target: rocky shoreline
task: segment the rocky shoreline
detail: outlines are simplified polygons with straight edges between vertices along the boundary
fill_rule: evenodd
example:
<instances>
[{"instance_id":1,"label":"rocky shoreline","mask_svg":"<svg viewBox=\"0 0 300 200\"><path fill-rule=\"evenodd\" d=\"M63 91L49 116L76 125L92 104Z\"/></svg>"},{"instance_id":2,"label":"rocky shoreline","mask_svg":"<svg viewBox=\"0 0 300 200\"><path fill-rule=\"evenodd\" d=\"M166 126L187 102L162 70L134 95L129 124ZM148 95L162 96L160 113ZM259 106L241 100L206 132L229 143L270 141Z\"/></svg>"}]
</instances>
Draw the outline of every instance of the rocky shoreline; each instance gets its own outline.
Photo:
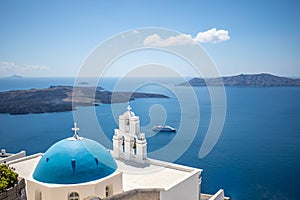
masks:
<instances>
[{"instance_id":1,"label":"rocky shoreline","mask_svg":"<svg viewBox=\"0 0 300 200\"><path fill-rule=\"evenodd\" d=\"M19 90L15 90L3 92L0 92L0 113L19 114L42 113L59 112L70 111L74 110L78 106L96 106L102 103L102 104L121 103L128 102L137 98L168 98L170 97L160 94L145 93L133 92L112 92L108 91L101 87L83 87L75 86L77 87L69 86L50 86L49 88L41 89Z\"/></svg>"}]
</instances>

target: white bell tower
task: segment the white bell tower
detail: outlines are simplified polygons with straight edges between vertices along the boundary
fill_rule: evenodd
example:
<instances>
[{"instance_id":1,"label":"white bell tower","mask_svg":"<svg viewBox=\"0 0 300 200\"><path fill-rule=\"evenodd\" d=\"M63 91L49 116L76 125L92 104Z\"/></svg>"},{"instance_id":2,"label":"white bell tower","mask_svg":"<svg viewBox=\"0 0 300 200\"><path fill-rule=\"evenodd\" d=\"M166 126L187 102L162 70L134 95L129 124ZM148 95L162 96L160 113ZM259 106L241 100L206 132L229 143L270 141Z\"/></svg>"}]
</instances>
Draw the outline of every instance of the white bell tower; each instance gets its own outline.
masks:
<instances>
[{"instance_id":1,"label":"white bell tower","mask_svg":"<svg viewBox=\"0 0 300 200\"><path fill-rule=\"evenodd\" d=\"M122 158L126 160L130 160L135 161L140 163L144 163L147 157L147 144L144 133L140 133L140 122L139 117L134 114L131 110L131 108L129 105L126 112L119 116L119 129L114 129L113 144L113 156L116 158Z\"/></svg>"}]
</instances>

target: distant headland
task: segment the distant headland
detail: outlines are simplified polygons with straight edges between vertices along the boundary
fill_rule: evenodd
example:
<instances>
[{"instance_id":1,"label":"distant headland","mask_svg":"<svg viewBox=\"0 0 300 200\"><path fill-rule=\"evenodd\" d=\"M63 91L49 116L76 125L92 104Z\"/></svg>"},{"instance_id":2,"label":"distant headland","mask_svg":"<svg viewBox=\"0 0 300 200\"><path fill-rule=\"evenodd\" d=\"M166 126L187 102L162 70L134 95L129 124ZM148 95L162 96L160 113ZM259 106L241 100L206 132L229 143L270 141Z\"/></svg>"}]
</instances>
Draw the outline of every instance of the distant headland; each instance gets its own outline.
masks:
<instances>
[{"instance_id":1,"label":"distant headland","mask_svg":"<svg viewBox=\"0 0 300 200\"><path fill-rule=\"evenodd\" d=\"M3 92L0 92L0 113L19 114L40 113L57 112L70 111L74 109L78 106L96 106L100 103L107 104L128 102L137 98L168 98L170 97L160 94L145 93L133 92L112 92L108 91L101 87L83 87L75 86L77 87L69 86L50 86L49 88L41 89L19 90L15 90Z\"/></svg>"},{"instance_id":2,"label":"distant headland","mask_svg":"<svg viewBox=\"0 0 300 200\"><path fill-rule=\"evenodd\" d=\"M14 74L14 75L3 77L0 78L11 79L19 79L24 78L24 77L20 75Z\"/></svg>"},{"instance_id":3,"label":"distant headland","mask_svg":"<svg viewBox=\"0 0 300 200\"><path fill-rule=\"evenodd\" d=\"M300 79L283 77L276 76L271 74L262 73L260 74L242 74L234 76L230 76L217 78L209 78L205 79L201 78L194 78L188 81L189 82L184 82L177 85L178 86L207 86L205 85L214 86L220 86L220 78L223 82L224 86L241 87L281 87L296 86L300 86Z\"/></svg>"}]
</instances>

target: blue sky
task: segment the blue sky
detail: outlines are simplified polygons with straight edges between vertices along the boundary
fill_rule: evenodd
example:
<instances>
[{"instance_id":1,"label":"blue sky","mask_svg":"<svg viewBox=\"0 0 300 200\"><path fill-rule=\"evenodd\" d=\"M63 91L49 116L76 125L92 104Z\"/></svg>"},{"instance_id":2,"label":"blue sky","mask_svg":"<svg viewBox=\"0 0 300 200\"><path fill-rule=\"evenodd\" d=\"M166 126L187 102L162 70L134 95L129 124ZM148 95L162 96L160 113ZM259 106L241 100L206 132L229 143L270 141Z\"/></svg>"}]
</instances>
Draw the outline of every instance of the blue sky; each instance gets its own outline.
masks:
<instances>
[{"instance_id":1,"label":"blue sky","mask_svg":"<svg viewBox=\"0 0 300 200\"><path fill-rule=\"evenodd\" d=\"M82 63L88 55L98 44L115 35L128 30L145 27L159 27L171 29L196 37L197 33L213 29L228 31L230 39L220 42L200 43L215 63L220 74L225 75L266 72L286 76L300 76L300 1L283 0L279 1L270 0L246 1L236 0L218 1L210 0L200 1L108 1L58 1L0 0L0 76L8 76L16 73L25 76L75 76L80 68Z\"/></svg>"}]
</instances>

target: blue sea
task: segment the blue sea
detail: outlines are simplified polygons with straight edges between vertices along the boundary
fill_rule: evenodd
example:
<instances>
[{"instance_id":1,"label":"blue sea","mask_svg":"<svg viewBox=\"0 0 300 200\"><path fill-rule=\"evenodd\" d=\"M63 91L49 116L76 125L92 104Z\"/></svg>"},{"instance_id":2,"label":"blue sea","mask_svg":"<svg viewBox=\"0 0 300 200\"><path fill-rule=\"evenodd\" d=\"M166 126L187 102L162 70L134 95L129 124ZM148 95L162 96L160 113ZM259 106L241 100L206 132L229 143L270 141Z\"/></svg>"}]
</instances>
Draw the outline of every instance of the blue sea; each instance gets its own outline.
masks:
<instances>
[{"instance_id":1,"label":"blue sea","mask_svg":"<svg viewBox=\"0 0 300 200\"><path fill-rule=\"evenodd\" d=\"M211 117L211 100L207 87L197 87L192 88L197 98L197 107L193 104L187 92L190 88L175 86L178 80L170 79L164 79L163 84L154 84L155 80L150 84L139 87L135 91L160 93L171 97L167 99L154 98L150 99L137 99L129 103L136 115L140 116L142 129L147 138L149 155L155 156L152 158L165 159L154 153L170 144L179 133L154 133L151 128L153 124L159 123L162 119L167 124L179 129L184 116L186 122L191 124L196 122L199 126L194 136L187 130L181 143L188 148L173 162L203 169L202 178L202 193L215 193L222 187L225 191L225 195L234 200L251 199L285 199L294 200L299 199L300 193L299 187L300 175L300 87L280 87L260 88L226 87L226 103L227 111L224 126L220 137L213 149L206 157L200 159L198 154L209 125ZM108 148L112 148L111 141L114 129L117 128L117 116L126 111L127 103L115 105L106 104L95 107L80 107L71 112L18 115L0 114L0 148L4 148L9 152L18 152L25 149L28 155L46 151L51 145L60 140L73 135L71 129L75 117L80 129L79 134L84 137L88 137L96 140ZM0 83L0 91L49 87L51 85L73 85L74 78L35 78L7 79L1 78ZM105 78L98 84L108 90L114 90L117 78ZM95 119L101 130L100 132L92 123ZM197 111L185 113L181 108ZM184 99L178 100L178 94L183 94ZM198 113L200 121L196 121Z\"/></svg>"}]
</instances>

